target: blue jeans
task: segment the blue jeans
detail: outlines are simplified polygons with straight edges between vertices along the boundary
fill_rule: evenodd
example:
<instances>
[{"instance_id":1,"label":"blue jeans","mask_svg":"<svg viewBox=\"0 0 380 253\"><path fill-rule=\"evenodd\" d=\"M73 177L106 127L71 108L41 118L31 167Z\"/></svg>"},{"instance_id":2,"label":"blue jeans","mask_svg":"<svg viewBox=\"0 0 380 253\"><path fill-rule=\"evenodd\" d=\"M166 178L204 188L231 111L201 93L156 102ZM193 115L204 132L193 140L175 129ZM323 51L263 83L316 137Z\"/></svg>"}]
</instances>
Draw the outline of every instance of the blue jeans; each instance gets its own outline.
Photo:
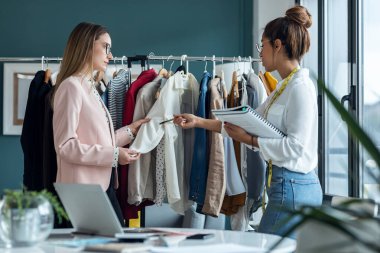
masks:
<instances>
[{"instance_id":1,"label":"blue jeans","mask_svg":"<svg viewBox=\"0 0 380 253\"><path fill-rule=\"evenodd\" d=\"M261 220L258 230L260 232L283 236L285 232L295 224L301 218L296 216L286 223L283 222L290 216L285 210L294 210L303 205L307 205L320 206L322 203L322 199L323 195L319 180L314 170L306 174L293 172L285 168L281 168L273 165L272 179L270 187L267 191L268 197L268 204ZM288 237L295 238L295 232Z\"/></svg>"}]
</instances>

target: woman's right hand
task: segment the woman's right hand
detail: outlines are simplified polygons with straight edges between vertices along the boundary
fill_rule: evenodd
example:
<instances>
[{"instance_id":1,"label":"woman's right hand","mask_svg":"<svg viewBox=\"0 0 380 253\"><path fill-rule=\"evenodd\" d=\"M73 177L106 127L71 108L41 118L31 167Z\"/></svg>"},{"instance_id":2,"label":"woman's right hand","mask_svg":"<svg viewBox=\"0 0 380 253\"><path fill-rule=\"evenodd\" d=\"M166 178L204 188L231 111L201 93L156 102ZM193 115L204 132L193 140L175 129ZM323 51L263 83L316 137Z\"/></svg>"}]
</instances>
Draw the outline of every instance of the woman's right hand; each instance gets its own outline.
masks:
<instances>
[{"instance_id":1,"label":"woman's right hand","mask_svg":"<svg viewBox=\"0 0 380 253\"><path fill-rule=\"evenodd\" d=\"M173 119L174 124L175 124L185 129L187 129L197 127L197 126L199 119L200 118L192 114L177 114L179 115L174 115L174 121Z\"/></svg>"},{"instance_id":2,"label":"woman's right hand","mask_svg":"<svg viewBox=\"0 0 380 253\"><path fill-rule=\"evenodd\" d=\"M137 153L136 151L125 148L119 147L119 153L118 162L120 165L124 165L129 164L139 159L140 157L140 153Z\"/></svg>"}]
</instances>

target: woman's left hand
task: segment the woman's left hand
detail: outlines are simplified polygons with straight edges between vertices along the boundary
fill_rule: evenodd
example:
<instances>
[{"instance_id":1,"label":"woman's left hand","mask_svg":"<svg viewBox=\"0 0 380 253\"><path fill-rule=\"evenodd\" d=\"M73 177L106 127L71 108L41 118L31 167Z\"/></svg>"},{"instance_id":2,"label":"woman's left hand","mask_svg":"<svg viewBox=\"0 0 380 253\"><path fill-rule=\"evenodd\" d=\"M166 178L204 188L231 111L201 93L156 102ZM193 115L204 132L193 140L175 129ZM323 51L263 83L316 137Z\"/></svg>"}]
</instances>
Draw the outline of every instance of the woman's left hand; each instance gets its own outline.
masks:
<instances>
[{"instance_id":1,"label":"woman's left hand","mask_svg":"<svg viewBox=\"0 0 380 253\"><path fill-rule=\"evenodd\" d=\"M149 122L151 120L148 118L143 118L145 119L141 119L134 122L128 126L130 129L133 135L134 135L135 137L138 132L142 124Z\"/></svg>"},{"instance_id":2,"label":"woman's left hand","mask_svg":"<svg viewBox=\"0 0 380 253\"><path fill-rule=\"evenodd\" d=\"M241 142L245 143L248 136L249 136L246 131L242 128L236 125L226 122L224 124L224 128L225 130L231 138L239 142Z\"/></svg>"}]
</instances>

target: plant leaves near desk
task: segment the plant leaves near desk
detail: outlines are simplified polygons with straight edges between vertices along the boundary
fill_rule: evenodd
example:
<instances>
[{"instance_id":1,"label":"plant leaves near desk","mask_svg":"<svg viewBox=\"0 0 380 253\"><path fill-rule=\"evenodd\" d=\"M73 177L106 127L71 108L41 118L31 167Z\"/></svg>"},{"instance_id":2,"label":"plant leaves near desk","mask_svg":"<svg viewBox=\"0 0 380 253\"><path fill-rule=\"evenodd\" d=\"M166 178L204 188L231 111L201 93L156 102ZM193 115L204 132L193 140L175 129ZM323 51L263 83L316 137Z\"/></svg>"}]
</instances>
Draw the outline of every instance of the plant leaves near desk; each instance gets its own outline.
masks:
<instances>
[{"instance_id":1,"label":"plant leaves near desk","mask_svg":"<svg viewBox=\"0 0 380 253\"><path fill-rule=\"evenodd\" d=\"M360 243L366 247L376 252L380 252L380 248L379 245L362 239L357 237L353 232L346 228L344 221L352 219L352 217L362 220L374 220L380 227L380 220L375 218L370 214L366 212L357 211L353 210L349 211L345 208L341 206L335 207L324 206L323 208L314 206L305 205L296 210L285 210L291 215L281 222L286 223L293 219L297 217L301 219L285 232L281 239L271 246L268 252L270 252L276 248L285 238L289 236L293 233L304 224L309 221L313 221L327 225L341 232L346 235L351 239ZM328 249L331 250L331 248L324 248L322 246L315 251L323 252ZM338 244L334 245L330 245L328 247L335 246L338 250L341 245ZM351 200L356 202L359 200Z\"/></svg>"},{"instance_id":2,"label":"plant leaves near desk","mask_svg":"<svg viewBox=\"0 0 380 253\"><path fill-rule=\"evenodd\" d=\"M57 215L58 221L60 223L62 223L62 219L69 220L67 213L61 205L56 196L46 190L43 190L39 192L35 191L28 191L24 188L23 190L15 190L5 189L4 192L7 199L6 204L10 207L19 209L21 212L26 208L30 207L33 198L39 196L45 197L50 203L54 209Z\"/></svg>"}]
</instances>

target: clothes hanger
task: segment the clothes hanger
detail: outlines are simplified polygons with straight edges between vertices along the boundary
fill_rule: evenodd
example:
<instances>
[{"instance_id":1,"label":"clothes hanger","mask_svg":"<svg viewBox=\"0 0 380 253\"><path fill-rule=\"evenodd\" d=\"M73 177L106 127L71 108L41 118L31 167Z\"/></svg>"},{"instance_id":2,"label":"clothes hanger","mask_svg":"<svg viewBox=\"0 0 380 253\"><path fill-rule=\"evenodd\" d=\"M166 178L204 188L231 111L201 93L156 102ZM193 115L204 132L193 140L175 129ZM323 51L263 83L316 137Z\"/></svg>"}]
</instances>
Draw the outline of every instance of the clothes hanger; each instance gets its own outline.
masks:
<instances>
[{"instance_id":1,"label":"clothes hanger","mask_svg":"<svg viewBox=\"0 0 380 253\"><path fill-rule=\"evenodd\" d=\"M169 74L172 75L172 67L174 63L174 60L173 60L170 66L169 70Z\"/></svg>"},{"instance_id":2,"label":"clothes hanger","mask_svg":"<svg viewBox=\"0 0 380 253\"><path fill-rule=\"evenodd\" d=\"M41 58L41 70L44 70L44 61L45 57L43 55Z\"/></svg>"},{"instance_id":3,"label":"clothes hanger","mask_svg":"<svg viewBox=\"0 0 380 253\"><path fill-rule=\"evenodd\" d=\"M249 56L249 73L253 72L254 74L254 71L252 65L253 63L252 58L253 57Z\"/></svg>"},{"instance_id":4,"label":"clothes hanger","mask_svg":"<svg viewBox=\"0 0 380 253\"><path fill-rule=\"evenodd\" d=\"M207 73L207 65L206 56L204 56L205 65L204 72L205 73Z\"/></svg>"},{"instance_id":5,"label":"clothes hanger","mask_svg":"<svg viewBox=\"0 0 380 253\"><path fill-rule=\"evenodd\" d=\"M233 90L234 99L240 98L239 97L238 80L240 68L236 69L236 59L234 56L234 70L232 80L232 85L231 89Z\"/></svg>"},{"instance_id":6,"label":"clothes hanger","mask_svg":"<svg viewBox=\"0 0 380 253\"><path fill-rule=\"evenodd\" d=\"M181 58L181 65L183 60L184 62L185 60L186 65L185 63L185 68L186 72L184 73L189 73L189 63L188 65L189 61L187 59L187 55L182 55Z\"/></svg>"},{"instance_id":7,"label":"clothes hanger","mask_svg":"<svg viewBox=\"0 0 380 253\"><path fill-rule=\"evenodd\" d=\"M117 57L114 57L114 61L115 71L113 73L112 77L115 78L117 76L118 72L118 67L116 61L117 63Z\"/></svg>"},{"instance_id":8,"label":"clothes hanger","mask_svg":"<svg viewBox=\"0 0 380 253\"><path fill-rule=\"evenodd\" d=\"M222 56L221 63L222 64L221 71L221 87L222 93L221 95L223 99L223 102L224 108L227 108L227 101L228 95L225 81L224 66L224 59Z\"/></svg>"},{"instance_id":9,"label":"clothes hanger","mask_svg":"<svg viewBox=\"0 0 380 253\"><path fill-rule=\"evenodd\" d=\"M124 54L121 59L122 69L125 70L125 68L124 59L128 59L127 58Z\"/></svg>"},{"instance_id":10,"label":"clothes hanger","mask_svg":"<svg viewBox=\"0 0 380 253\"><path fill-rule=\"evenodd\" d=\"M46 63L47 67L45 71L44 79L44 83L47 84L48 84L49 81L51 77L52 73L52 72L48 67L48 58L46 58Z\"/></svg>"},{"instance_id":11,"label":"clothes hanger","mask_svg":"<svg viewBox=\"0 0 380 253\"><path fill-rule=\"evenodd\" d=\"M175 73L180 72L184 74L187 74L187 71L184 65L183 64L183 56L181 56L180 62L180 66L176 69Z\"/></svg>"},{"instance_id":12,"label":"clothes hanger","mask_svg":"<svg viewBox=\"0 0 380 253\"><path fill-rule=\"evenodd\" d=\"M161 84L157 91L156 90L155 99L158 99L160 94L161 88L163 87L162 82ZM174 59L170 66L169 72L167 72L165 78L169 78L172 74L171 69L174 62ZM166 61L168 62L171 57L174 57L171 55L169 55ZM164 61L162 58L162 64L164 68ZM165 70L166 72L166 69Z\"/></svg>"},{"instance_id":13,"label":"clothes hanger","mask_svg":"<svg viewBox=\"0 0 380 253\"><path fill-rule=\"evenodd\" d=\"M159 72L158 75L164 78L167 78L168 74L168 72L165 68L165 63L163 57L162 60L162 67Z\"/></svg>"},{"instance_id":14,"label":"clothes hanger","mask_svg":"<svg viewBox=\"0 0 380 253\"><path fill-rule=\"evenodd\" d=\"M216 74L216 68L215 55L212 55L213 69L212 74L212 78L215 78Z\"/></svg>"}]
</instances>

